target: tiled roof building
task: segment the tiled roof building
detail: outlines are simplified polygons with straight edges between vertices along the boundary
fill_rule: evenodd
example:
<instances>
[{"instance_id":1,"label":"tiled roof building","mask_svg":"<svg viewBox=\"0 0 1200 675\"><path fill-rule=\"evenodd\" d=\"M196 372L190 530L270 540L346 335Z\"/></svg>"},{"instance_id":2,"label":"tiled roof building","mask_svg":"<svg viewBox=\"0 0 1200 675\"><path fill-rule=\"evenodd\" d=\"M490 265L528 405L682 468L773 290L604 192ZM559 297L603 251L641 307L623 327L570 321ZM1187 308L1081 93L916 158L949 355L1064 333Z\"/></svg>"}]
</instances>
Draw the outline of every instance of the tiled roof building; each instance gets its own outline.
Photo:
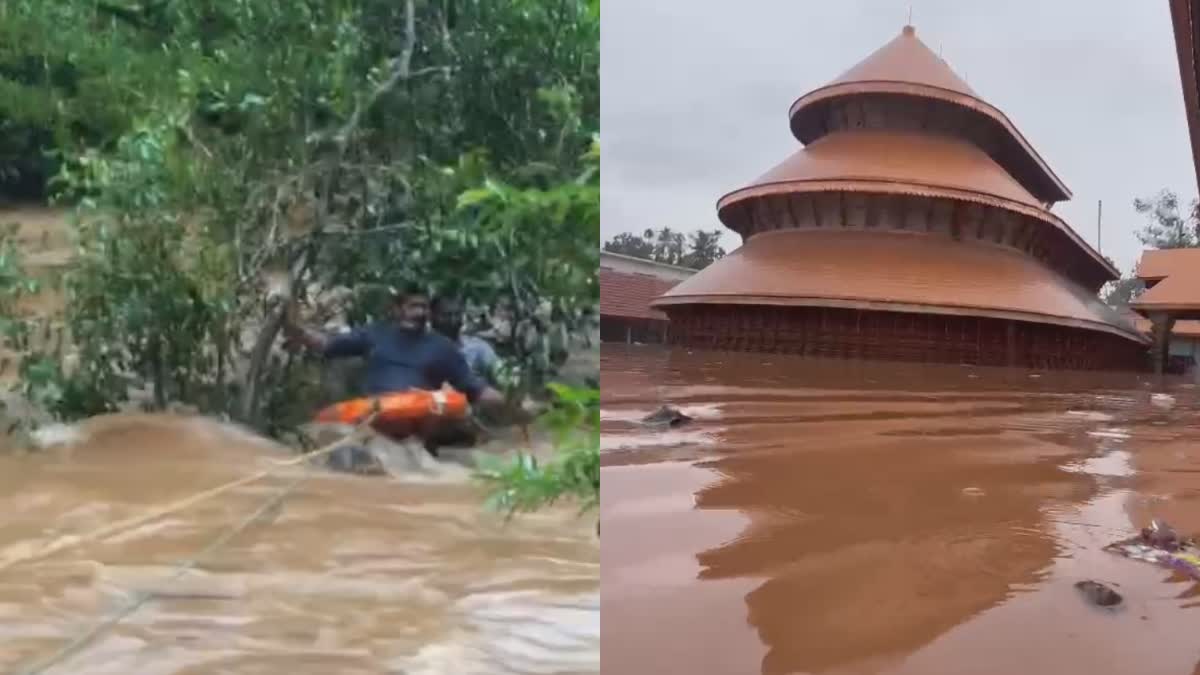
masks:
<instances>
[{"instance_id":1,"label":"tiled roof building","mask_svg":"<svg viewBox=\"0 0 1200 675\"><path fill-rule=\"evenodd\" d=\"M602 342L663 342L667 333L667 316L661 311L651 307L651 302L694 273L690 270L602 251L599 273L601 296L600 309Z\"/></svg>"}]
</instances>

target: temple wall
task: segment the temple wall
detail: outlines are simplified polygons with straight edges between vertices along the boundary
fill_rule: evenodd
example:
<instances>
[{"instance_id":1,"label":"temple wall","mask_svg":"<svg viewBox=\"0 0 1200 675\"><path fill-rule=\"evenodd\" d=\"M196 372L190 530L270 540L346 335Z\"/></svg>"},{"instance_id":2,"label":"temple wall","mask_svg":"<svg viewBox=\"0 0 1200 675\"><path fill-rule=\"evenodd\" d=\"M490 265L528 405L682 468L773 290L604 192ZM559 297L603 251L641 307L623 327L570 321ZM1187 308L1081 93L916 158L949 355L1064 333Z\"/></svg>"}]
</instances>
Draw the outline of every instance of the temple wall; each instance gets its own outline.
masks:
<instances>
[{"instance_id":1,"label":"temple wall","mask_svg":"<svg viewBox=\"0 0 1200 675\"><path fill-rule=\"evenodd\" d=\"M820 307L784 307L753 305L672 305L664 308L670 318L669 342L683 346L723 350L784 353L808 356L1072 370L1113 369L1141 370L1146 364L1146 349L1135 342L1102 332L1038 323L956 315L927 314Z\"/></svg>"}]
</instances>

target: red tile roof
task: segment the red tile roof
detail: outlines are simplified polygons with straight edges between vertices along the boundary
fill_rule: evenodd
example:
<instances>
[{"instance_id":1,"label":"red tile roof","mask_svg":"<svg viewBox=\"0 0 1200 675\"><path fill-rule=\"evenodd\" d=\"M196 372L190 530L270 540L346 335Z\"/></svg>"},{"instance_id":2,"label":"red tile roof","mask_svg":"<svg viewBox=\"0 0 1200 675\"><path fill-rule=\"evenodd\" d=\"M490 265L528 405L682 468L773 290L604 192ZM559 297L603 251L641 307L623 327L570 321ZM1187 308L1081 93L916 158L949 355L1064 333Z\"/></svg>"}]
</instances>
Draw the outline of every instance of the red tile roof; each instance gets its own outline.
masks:
<instances>
[{"instance_id":1,"label":"red tile roof","mask_svg":"<svg viewBox=\"0 0 1200 675\"><path fill-rule=\"evenodd\" d=\"M675 286L678 282L665 280L643 274L620 272L601 267L599 271L601 297L600 308L601 316L658 320L667 321L666 314L650 308L650 301Z\"/></svg>"},{"instance_id":2,"label":"red tile roof","mask_svg":"<svg viewBox=\"0 0 1200 675\"><path fill-rule=\"evenodd\" d=\"M1160 280L1137 297L1131 304L1134 308L1149 309L1192 309L1200 307L1200 249L1186 248L1182 249L1148 250L1143 253L1136 272L1138 277L1147 281Z\"/></svg>"}]
</instances>

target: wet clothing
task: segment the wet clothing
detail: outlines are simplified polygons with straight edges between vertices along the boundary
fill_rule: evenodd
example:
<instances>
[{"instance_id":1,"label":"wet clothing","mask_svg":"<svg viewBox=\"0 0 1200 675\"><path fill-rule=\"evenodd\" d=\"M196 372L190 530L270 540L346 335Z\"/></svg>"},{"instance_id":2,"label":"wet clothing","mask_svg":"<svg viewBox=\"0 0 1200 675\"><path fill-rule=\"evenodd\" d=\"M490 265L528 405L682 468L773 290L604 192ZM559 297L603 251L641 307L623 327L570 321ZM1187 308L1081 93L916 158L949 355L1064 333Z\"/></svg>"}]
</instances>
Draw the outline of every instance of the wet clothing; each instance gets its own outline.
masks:
<instances>
[{"instance_id":1,"label":"wet clothing","mask_svg":"<svg viewBox=\"0 0 1200 675\"><path fill-rule=\"evenodd\" d=\"M394 324L384 322L361 327L333 337L327 342L323 355L327 358L361 356L367 358L365 390L369 396L415 389L433 390L440 389L444 383L465 394L471 402L476 401L487 385L474 373L454 342L431 329L417 332L403 330Z\"/></svg>"},{"instance_id":2,"label":"wet clothing","mask_svg":"<svg viewBox=\"0 0 1200 675\"><path fill-rule=\"evenodd\" d=\"M485 340L479 337L470 335L464 335L459 337L459 348L471 369L478 377L486 379L491 376L499 358L492 346Z\"/></svg>"}]
</instances>

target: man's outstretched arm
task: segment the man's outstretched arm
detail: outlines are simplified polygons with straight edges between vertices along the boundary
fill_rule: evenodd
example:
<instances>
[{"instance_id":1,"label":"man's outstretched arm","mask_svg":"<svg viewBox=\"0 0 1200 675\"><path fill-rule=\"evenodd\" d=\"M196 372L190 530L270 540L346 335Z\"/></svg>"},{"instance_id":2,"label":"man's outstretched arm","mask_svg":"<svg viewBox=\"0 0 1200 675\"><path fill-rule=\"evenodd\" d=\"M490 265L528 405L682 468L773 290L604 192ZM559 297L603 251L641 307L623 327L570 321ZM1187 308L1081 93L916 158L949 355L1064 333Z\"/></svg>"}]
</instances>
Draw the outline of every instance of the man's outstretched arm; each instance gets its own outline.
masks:
<instances>
[{"instance_id":1,"label":"man's outstretched arm","mask_svg":"<svg viewBox=\"0 0 1200 675\"><path fill-rule=\"evenodd\" d=\"M294 308L287 310L283 328L287 340L300 344L310 352L329 358L334 358L365 355L370 345L365 330L357 329L341 335L331 335L303 325L298 322Z\"/></svg>"}]
</instances>

